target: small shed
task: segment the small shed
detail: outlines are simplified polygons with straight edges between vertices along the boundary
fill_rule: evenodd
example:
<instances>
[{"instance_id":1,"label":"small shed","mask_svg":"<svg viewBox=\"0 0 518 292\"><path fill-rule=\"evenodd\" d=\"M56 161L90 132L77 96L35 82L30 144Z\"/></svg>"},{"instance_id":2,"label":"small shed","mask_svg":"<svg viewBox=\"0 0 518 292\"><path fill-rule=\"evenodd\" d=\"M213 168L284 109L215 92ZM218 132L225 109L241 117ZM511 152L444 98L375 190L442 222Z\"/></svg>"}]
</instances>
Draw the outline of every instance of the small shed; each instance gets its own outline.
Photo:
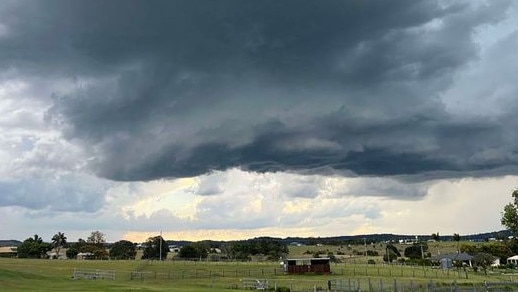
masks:
<instances>
[{"instance_id":1,"label":"small shed","mask_svg":"<svg viewBox=\"0 0 518 292\"><path fill-rule=\"evenodd\" d=\"M452 259L448 258L441 258L439 261L440 265L442 269L449 269L453 267L453 263Z\"/></svg>"},{"instance_id":2,"label":"small shed","mask_svg":"<svg viewBox=\"0 0 518 292\"><path fill-rule=\"evenodd\" d=\"M330 258L306 258L302 259L286 259L284 262L284 271L290 274L300 274L311 273L326 274L330 274Z\"/></svg>"},{"instance_id":3,"label":"small shed","mask_svg":"<svg viewBox=\"0 0 518 292\"><path fill-rule=\"evenodd\" d=\"M507 264L509 264L518 265L518 255L514 255L514 256L507 258Z\"/></svg>"},{"instance_id":4,"label":"small shed","mask_svg":"<svg viewBox=\"0 0 518 292\"><path fill-rule=\"evenodd\" d=\"M82 260L91 259L94 255L94 254L90 252L81 252L83 253L79 253L77 254L77 258L78 260Z\"/></svg>"},{"instance_id":5,"label":"small shed","mask_svg":"<svg viewBox=\"0 0 518 292\"><path fill-rule=\"evenodd\" d=\"M473 256L470 255L466 253L452 253L448 254L444 254L435 256L432 257L432 261L433 260L440 263L441 267L444 269L448 269L454 266L453 265L453 264L458 263L462 263L466 265L471 267L472 266L472 262Z\"/></svg>"}]
</instances>

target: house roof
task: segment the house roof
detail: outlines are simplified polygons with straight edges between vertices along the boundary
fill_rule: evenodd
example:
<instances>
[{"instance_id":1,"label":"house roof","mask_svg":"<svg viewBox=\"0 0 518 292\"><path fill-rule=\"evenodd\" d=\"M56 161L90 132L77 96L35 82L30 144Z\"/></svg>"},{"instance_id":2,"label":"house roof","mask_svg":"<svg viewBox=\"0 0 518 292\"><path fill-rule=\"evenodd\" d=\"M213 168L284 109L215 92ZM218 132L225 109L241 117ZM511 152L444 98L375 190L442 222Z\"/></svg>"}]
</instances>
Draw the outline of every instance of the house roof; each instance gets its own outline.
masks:
<instances>
[{"instance_id":1,"label":"house roof","mask_svg":"<svg viewBox=\"0 0 518 292\"><path fill-rule=\"evenodd\" d=\"M16 253L17 251L17 247L11 246L7 246L5 247L0 247L0 253Z\"/></svg>"},{"instance_id":2,"label":"house roof","mask_svg":"<svg viewBox=\"0 0 518 292\"><path fill-rule=\"evenodd\" d=\"M78 253L77 256L89 256L94 255L93 253L89 252L80 252L82 253Z\"/></svg>"},{"instance_id":3,"label":"house roof","mask_svg":"<svg viewBox=\"0 0 518 292\"><path fill-rule=\"evenodd\" d=\"M450 254L445 254L433 256L432 259L437 260L445 259L449 259L453 261L469 261L473 259L473 256L470 255L466 253L452 253Z\"/></svg>"}]
</instances>

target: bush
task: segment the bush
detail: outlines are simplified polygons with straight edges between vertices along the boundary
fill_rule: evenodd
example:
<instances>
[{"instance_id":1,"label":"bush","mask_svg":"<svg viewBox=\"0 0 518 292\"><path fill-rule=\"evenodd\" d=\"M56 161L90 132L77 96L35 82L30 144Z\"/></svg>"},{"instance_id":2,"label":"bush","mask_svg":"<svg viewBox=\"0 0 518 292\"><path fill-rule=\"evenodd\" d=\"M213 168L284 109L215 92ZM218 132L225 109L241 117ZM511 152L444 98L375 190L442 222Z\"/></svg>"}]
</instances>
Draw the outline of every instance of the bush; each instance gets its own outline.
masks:
<instances>
[{"instance_id":1,"label":"bush","mask_svg":"<svg viewBox=\"0 0 518 292\"><path fill-rule=\"evenodd\" d=\"M379 256L379 253L377 251L371 250L367 250L367 255L370 256Z\"/></svg>"},{"instance_id":2,"label":"bush","mask_svg":"<svg viewBox=\"0 0 518 292\"><path fill-rule=\"evenodd\" d=\"M371 259L369 259L368 262L368 264L375 264L376 263L375 260Z\"/></svg>"},{"instance_id":3,"label":"bush","mask_svg":"<svg viewBox=\"0 0 518 292\"><path fill-rule=\"evenodd\" d=\"M279 292L289 292L291 291L289 287L276 287L278 288L274 291Z\"/></svg>"}]
</instances>

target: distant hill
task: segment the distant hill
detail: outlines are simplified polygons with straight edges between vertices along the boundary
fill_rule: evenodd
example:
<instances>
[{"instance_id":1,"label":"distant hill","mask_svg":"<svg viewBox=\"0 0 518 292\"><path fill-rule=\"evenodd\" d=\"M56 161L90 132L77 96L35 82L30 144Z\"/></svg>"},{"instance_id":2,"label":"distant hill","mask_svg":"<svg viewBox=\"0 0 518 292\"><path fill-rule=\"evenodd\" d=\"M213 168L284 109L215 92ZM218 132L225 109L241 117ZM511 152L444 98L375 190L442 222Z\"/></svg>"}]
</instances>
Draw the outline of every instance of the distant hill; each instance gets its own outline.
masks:
<instances>
[{"instance_id":1,"label":"distant hill","mask_svg":"<svg viewBox=\"0 0 518 292\"><path fill-rule=\"evenodd\" d=\"M391 234L368 234L364 235L345 236L329 237L318 237L316 238L312 237L308 238L300 237L289 237L282 240L289 244L289 243L296 242L306 244L335 244L340 243L361 244L365 242L379 242L396 241L408 239L415 239L416 235L420 240L426 241L432 239L432 235L425 235ZM513 234L508 230L503 230L491 232L466 235L460 234L461 240L480 241L485 241L491 239L506 239ZM453 234L439 234L441 241L447 241L452 239Z\"/></svg>"},{"instance_id":2,"label":"distant hill","mask_svg":"<svg viewBox=\"0 0 518 292\"><path fill-rule=\"evenodd\" d=\"M21 241L15 240L0 240L0 247L11 246L19 246L23 243Z\"/></svg>"},{"instance_id":3,"label":"distant hill","mask_svg":"<svg viewBox=\"0 0 518 292\"><path fill-rule=\"evenodd\" d=\"M384 234L375 234L357 235L326 237L291 237L281 238L261 237L250 239L248 240L269 239L267 238L279 240L288 245L292 243L298 243L307 245L324 244L334 245L339 244L359 244L375 242L381 242L405 240L406 239L411 240L416 238L416 236L421 240L427 241L433 237L431 235L422 235L394 234L386 233ZM468 235L460 234L461 240L480 241L486 241L492 239L505 239L512 235L511 231L505 230L497 231ZM246 240L235 240L223 241L203 240L202 242L211 247L216 247L226 242L231 242L248 241ZM19 246L23 242L16 240L0 240L0 247L5 246ZM188 245L193 243L193 241L175 240L166 240L167 244L172 245L183 246ZM439 234L441 241L447 241L452 239L453 234ZM69 244L73 244L73 242L69 242Z\"/></svg>"}]
</instances>

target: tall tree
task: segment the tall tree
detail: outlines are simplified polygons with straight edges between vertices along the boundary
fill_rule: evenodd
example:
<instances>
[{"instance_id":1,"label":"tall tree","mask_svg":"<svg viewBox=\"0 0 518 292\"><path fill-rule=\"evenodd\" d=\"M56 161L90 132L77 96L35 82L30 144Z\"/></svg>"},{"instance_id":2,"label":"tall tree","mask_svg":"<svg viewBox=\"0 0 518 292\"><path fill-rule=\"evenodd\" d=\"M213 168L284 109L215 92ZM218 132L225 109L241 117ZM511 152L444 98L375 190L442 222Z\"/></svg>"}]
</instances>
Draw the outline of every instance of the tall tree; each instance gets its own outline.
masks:
<instances>
[{"instance_id":1,"label":"tall tree","mask_svg":"<svg viewBox=\"0 0 518 292\"><path fill-rule=\"evenodd\" d=\"M516 236L518 235L518 189L517 189L512 192L512 195L513 201L505 206L503 213L502 211L501 224L504 226L508 229Z\"/></svg>"},{"instance_id":2,"label":"tall tree","mask_svg":"<svg viewBox=\"0 0 518 292\"><path fill-rule=\"evenodd\" d=\"M114 243L110 249L110 258L113 259L122 260L135 259L136 253L136 249L135 244L129 241L125 240L121 240L119 241Z\"/></svg>"},{"instance_id":3,"label":"tall tree","mask_svg":"<svg viewBox=\"0 0 518 292\"><path fill-rule=\"evenodd\" d=\"M34 237L26 239L18 248L18 257L23 258L41 258L46 257L46 253L52 249L52 245L49 243L43 242L42 238L35 234Z\"/></svg>"},{"instance_id":4,"label":"tall tree","mask_svg":"<svg viewBox=\"0 0 518 292\"><path fill-rule=\"evenodd\" d=\"M145 243L144 244L145 248L142 257L142 259L166 259L169 251L169 249L168 245L161 236L157 236L153 237L149 237Z\"/></svg>"},{"instance_id":5,"label":"tall tree","mask_svg":"<svg viewBox=\"0 0 518 292\"><path fill-rule=\"evenodd\" d=\"M386 248L385 253L383 257L383 260L386 262L391 262L399 257L401 257L401 253L399 251L395 246L391 244L387 244L385 250Z\"/></svg>"},{"instance_id":6,"label":"tall tree","mask_svg":"<svg viewBox=\"0 0 518 292\"><path fill-rule=\"evenodd\" d=\"M460 235L458 233L454 233L452 239L456 242L457 246L457 252L460 252L459 247L459 243L461 239Z\"/></svg>"},{"instance_id":7,"label":"tall tree","mask_svg":"<svg viewBox=\"0 0 518 292\"><path fill-rule=\"evenodd\" d=\"M426 242L418 242L420 243L415 243L411 246L405 248L404 252L404 256L409 258L412 259L423 259L425 256L425 252L429 251L428 250L428 246Z\"/></svg>"},{"instance_id":8,"label":"tall tree","mask_svg":"<svg viewBox=\"0 0 518 292\"><path fill-rule=\"evenodd\" d=\"M106 241L105 236L105 234L99 231L92 231L90 236L86 239L87 243L91 243L91 244L103 246Z\"/></svg>"},{"instance_id":9,"label":"tall tree","mask_svg":"<svg viewBox=\"0 0 518 292\"><path fill-rule=\"evenodd\" d=\"M181 248L178 255L181 258L207 258L208 254L208 249L203 243L197 242L190 245L186 245Z\"/></svg>"},{"instance_id":10,"label":"tall tree","mask_svg":"<svg viewBox=\"0 0 518 292\"><path fill-rule=\"evenodd\" d=\"M59 254L61 247L63 247L67 242L67 238L64 233L60 232L59 232L53 236L52 239L52 243L53 247L56 251L56 255L58 259L60 254L60 252Z\"/></svg>"},{"instance_id":11,"label":"tall tree","mask_svg":"<svg viewBox=\"0 0 518 292\"><path fill-rule=\"evenodd\" d=\"M90 236L88 237L86 241L86 245L87 251L91 252L93 253L95 258L100 259L104 259L108 257L108 252L106 251L105 244L106 243L105 234L99 231L92 231Z\"/></svg>"}]
</instances>

